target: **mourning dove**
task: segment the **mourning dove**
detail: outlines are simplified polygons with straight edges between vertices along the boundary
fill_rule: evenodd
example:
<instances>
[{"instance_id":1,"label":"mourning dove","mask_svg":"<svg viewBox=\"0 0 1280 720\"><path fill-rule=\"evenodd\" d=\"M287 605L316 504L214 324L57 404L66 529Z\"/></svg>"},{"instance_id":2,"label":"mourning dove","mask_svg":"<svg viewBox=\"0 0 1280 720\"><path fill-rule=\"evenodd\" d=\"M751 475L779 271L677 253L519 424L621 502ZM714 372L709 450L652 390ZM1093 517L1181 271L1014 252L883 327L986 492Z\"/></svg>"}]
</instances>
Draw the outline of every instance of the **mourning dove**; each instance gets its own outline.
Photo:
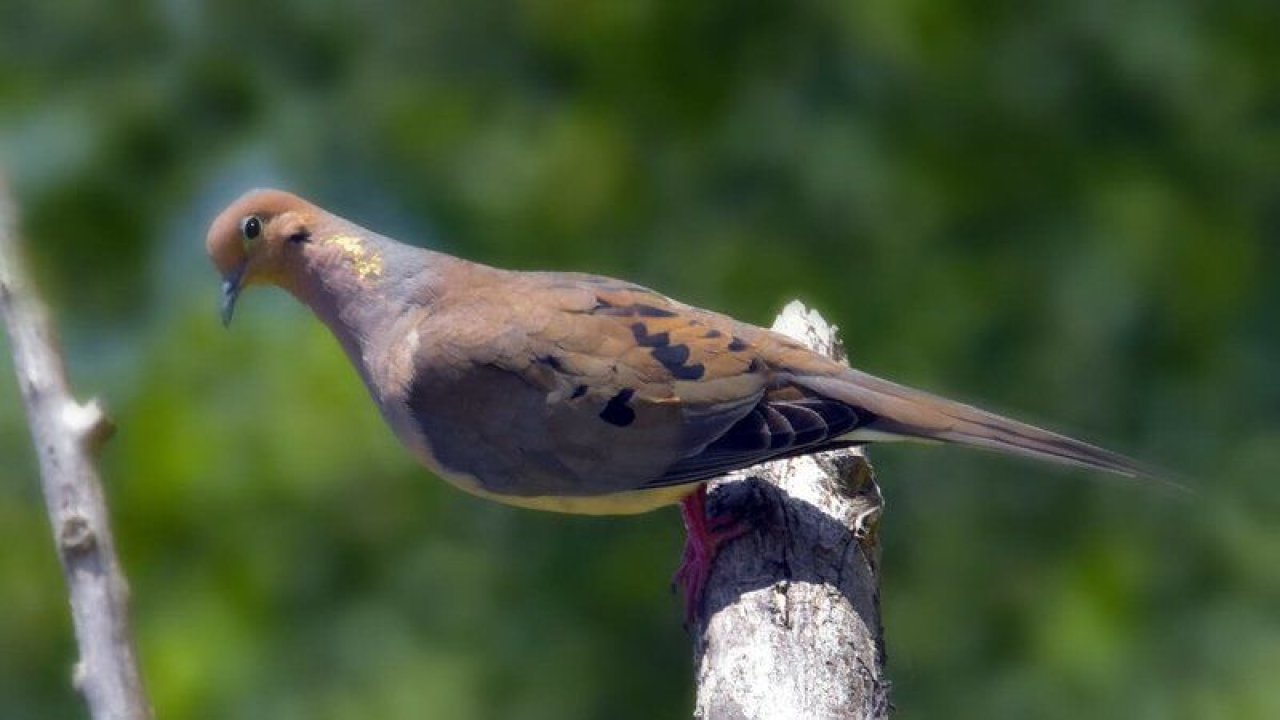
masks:
<instances>
[{"instance_id":1,"label":"mourning dove","mask_svg":"<svg viewBox=\"0 0 1280 720\"><path fill-rule=\"evenodd\" d=\"M680 302L629 282L586 274L502 270L396 242L285 192L264 189L241 197L214 219L206 247L223 280L222 319L229 324L240 291L251 285L274 284L293 294L329 327L353 363L389 426L408 449L433 472L469 493L524 508L583 514L636 514L682 501L690 540L681 574L690 604L696 602L717 547L740 530L710 526L703 509L704 483L714 477L772 459L885 440L941 441L1133 476L1143 473L1132 460L1097 447L850 369L779 334Z\"/></svg>"}]
</instances>

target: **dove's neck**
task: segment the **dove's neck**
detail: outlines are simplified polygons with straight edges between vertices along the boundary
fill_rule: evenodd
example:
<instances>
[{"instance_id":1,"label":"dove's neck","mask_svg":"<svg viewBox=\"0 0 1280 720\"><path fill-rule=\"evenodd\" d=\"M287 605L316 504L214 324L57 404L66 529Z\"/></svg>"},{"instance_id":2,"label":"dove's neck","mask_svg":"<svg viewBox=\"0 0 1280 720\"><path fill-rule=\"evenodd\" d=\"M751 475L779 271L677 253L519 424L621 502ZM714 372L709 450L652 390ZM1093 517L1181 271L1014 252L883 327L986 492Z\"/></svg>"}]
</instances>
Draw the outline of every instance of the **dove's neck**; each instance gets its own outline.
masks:
<instances>
[{"instance_id":1,"label":"dove's neck","mask_svg":"<svg viewBox=\"0 0 1280 720\"><path fill-rule=\"evenodd\" d=\"M328 326L367 382L376 359L383 350L378 344L392 338L394 325L410 308L430 306L438 296L443 277L452 265L463 262L449 256L396 242L353 226L350 232L343 231L316 237L307 252L305 266L291 284L290 291Z\"/></svg>"}]
</instances>

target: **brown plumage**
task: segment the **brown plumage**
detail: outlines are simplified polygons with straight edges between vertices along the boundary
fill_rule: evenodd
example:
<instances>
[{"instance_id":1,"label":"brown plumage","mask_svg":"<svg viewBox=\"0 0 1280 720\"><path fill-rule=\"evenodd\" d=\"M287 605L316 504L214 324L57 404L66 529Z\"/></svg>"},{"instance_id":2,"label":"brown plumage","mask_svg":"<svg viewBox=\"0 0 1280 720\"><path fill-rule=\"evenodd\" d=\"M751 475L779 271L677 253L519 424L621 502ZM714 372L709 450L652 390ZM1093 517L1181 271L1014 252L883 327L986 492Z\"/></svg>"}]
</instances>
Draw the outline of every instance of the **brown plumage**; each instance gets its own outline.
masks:
<instances>
[{"instance_id":1,"label":"brown plumage","mask_svg":"<svg viewBox=\"0 0 1280 720\"><path fill-rule=\"evenodd\" d=\"M404 444L435 472L468 491L518 506L591 514L641 512L678 501L712 477L774 458L881 440L942 441L1130 475L1142 474L1132 460L1091 445L852 370L773 332L674 301L651 290L618 280L582 274L511 272L396 243L284 192L260 191L241 198L215 219L207 239L208 251L224 279L224 320L229 320L239 290L251 284L275 284L291 292L329 326L357 368L386 419Z\"/></svg>"}]
</instances>

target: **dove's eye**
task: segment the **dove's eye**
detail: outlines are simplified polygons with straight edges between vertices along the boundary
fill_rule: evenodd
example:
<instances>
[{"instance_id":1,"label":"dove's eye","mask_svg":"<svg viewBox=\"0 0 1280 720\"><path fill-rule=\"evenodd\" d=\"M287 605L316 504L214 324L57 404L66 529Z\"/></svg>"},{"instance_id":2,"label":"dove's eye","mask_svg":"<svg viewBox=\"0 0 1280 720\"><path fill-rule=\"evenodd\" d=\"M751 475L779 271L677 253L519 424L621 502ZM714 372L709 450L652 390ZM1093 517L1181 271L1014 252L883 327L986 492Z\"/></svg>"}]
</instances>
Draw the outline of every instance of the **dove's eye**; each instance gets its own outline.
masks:
<instances>
[{"instance_id":1,"label":"dove's eye","mask_svg":"<svg viewBox=\"0 0 1280 720\"><path fill-rule=\"evenodd\" d=\"M248 216L241 221L241 230L243 237L247 240L252 240L258 237L261 233L262 227L260 219L255 216Z\"/></svg>"}]
</instances>

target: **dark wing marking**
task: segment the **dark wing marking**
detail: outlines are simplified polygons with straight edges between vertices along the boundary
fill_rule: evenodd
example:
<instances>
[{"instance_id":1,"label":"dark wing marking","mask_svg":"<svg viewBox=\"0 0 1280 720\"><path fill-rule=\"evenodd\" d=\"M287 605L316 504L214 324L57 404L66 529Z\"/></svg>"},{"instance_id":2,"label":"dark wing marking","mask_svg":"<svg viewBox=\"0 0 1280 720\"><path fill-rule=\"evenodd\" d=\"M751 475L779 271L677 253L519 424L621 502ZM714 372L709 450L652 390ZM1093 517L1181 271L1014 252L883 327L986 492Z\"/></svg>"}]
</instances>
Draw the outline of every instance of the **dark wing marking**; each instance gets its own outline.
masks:
<instances>
[{"instance_id":1,"label":"dark wing marking","mask_svg":"<svg viewBox=\"0 0 1280 720\"><path fill-rule=\"evenodd\" d=\"M876 420L874 415L840 402L819 397L806 397L789 400L763 400L719 437L697 454L678 461L667 470L662 477L650 483L645 487L662 487L700 481L766 461L842 446L838 438Z\"/></svg>"}]
</instances>

